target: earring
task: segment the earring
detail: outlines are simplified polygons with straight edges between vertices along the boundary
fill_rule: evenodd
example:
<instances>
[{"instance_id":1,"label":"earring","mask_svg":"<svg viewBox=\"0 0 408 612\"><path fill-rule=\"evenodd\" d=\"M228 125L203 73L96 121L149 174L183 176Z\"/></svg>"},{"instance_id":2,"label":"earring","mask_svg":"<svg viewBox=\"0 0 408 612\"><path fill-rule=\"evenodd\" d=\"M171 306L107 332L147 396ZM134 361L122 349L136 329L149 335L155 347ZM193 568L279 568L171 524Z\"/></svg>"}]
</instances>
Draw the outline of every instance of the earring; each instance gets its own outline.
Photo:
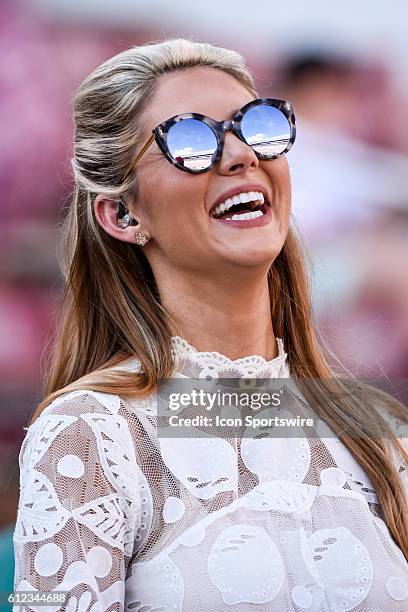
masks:
<instances>
[{"instance_id":1,"label":"earring","mask_svg":"<svg viewBox=\"0 0 408 612\"><path fill-rule=\"evenodd\" d=\"M119 199L117 222L120 227L124 229L130 225L137 225L137 221L130 215L128 210L122 199ZM149 240L146 235L142 232L136 232L135 236L135 240L136 244L143 247Z\"/></svg>"},{"instance_id":2,"label":"earring","mask_svg":"<svg viewBox=\"0 0 408 612\"><path fill-rule=\"evenodd\" d=\"M149 240L146 235L142 232L136 232L135 235L135 240L136 244L143 247Z\"/></svg>"}]
</instances>

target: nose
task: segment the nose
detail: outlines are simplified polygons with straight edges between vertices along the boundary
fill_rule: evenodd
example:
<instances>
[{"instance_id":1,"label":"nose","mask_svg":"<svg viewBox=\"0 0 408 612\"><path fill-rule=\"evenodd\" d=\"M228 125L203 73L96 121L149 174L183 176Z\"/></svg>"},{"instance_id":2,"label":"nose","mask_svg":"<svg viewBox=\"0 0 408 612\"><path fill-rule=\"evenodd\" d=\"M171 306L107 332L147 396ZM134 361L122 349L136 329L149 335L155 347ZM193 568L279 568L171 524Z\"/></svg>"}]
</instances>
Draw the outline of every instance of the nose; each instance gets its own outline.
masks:
<instances>
[{"instance_id":1,"label":"nose","mask_svg":"<svg viewBox=\"0 0 408 612\"><path fill-rule=\"evenodd\" d=\"M259 160L252 148L241 140L231 131L225 131L224 144L221 157L218 164L217 163L219 173L225 175L238 174L250 169L256 169L259 165Z\"/></svg>"}]
</instances>

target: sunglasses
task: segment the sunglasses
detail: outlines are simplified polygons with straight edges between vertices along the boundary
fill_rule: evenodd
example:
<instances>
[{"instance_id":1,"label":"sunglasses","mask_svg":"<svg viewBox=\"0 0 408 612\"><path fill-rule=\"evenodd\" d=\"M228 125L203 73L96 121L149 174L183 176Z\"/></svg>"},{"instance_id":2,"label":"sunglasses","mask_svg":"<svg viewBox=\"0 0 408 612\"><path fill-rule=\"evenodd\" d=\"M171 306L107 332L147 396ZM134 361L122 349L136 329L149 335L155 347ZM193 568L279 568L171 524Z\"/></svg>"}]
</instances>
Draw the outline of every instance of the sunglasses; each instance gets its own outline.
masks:
<instances>
[{"instance_id":1,"label":"sunglasses","mask_svg":"<svg viewBox=\"0 0 408 612\"><path fill-rule=\"evenodd\" d=\"M169 162L181 170L191 173L202 173L210 170L219 160L222 154L225 132L230 130L242 141L251 147L259 159L268 160L277 158L287 153L294 143L296 135L295 117L292 105L289 101L269 98L254 99L238 110L231 119L219 122L202 114L194 113L179 114L165 121L153 129L151 135L125 173L123 182L150 146L154 140Z\"/></svg>"}]
</instances>

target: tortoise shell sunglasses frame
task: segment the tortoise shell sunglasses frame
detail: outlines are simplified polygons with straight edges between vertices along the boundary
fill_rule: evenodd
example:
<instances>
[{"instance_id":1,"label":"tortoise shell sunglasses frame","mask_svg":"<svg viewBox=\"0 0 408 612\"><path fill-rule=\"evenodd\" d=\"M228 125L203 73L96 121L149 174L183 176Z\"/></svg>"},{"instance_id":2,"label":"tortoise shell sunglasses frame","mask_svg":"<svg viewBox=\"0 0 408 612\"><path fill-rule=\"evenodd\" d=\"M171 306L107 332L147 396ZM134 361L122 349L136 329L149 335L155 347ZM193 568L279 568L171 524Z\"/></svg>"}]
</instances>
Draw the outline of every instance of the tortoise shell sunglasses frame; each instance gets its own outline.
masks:
<instances>
[{"instance_id":1,"label":"tortoise shell sunglasses frame","mask_svg":"<svg viewBox=\"0 0 408 612\"><path fill-rule=\"evenodd\" d=\"M137 163L155 140L160 149L170 163L179 169L193 174L197 174L209 171L219 160L221 156L224 142L225 132L229 130L233 132L239 139L249 146L251 146L245 139L241 129L241 122L246 112L252 108L259 105L266 105L274 107L281 111L286 118L290 128L290 137L287 145L283 151L272 155L267 155L254 151L259 159L270 160L285 155L293 145L296 137L296 133L295 116L292 104L285 100L270 98L259 98L251 101L238 110L231 119L219 122L202 114L196 113L185 113L176 115L158 125L152 130L152 134L127 169L122 180L124 182L129 174L135 167ZM216 138L217 143L217 147L210 165L202 169L192 169L184 166L177 161L172 155L167 145L167 138L169 131L174 124L185 119L195 119L203 122L212 130Z\"/></svg>"}]
</instances>

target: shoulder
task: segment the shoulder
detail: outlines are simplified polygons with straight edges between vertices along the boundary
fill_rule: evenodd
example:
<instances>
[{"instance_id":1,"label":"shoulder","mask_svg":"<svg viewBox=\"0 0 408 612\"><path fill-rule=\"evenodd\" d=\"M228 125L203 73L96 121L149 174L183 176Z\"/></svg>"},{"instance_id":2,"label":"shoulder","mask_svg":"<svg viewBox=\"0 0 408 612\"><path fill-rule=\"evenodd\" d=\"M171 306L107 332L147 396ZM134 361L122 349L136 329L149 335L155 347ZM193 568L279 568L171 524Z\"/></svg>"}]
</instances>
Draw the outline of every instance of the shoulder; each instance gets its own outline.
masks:
<instances>
[{"instance_id":1,"label":"shoulder","mask_svg":"<svg viewBox=\"0 0 408 612\"><path fill-rule=\"evenodd\" d=\"M120 409L121 401L119 395L85 389L65 393L59 396L46 407L40 417L53 414L72 414L79 417L83 414L101 411L110 414L118 414Z\"/></svg>"},{"instance_id":2,"label":"shoulder","mask_svg":"<svg viewBox=\"0 0 408 612\"><path fill-rule=\"evenodd\" d=\"M115 485L119 477L136 463L133 441L127 419L122 416L121 399L118 395L83 389L62 394L46 407L33 424L28 427L20 451L19 460L21 473L26 472L45 462L66 457L62 462L72 463L71 458L79 457L82 463L95 466L100 465L104 473L111 479L113 463L122 469L115 471Z\"/></svg>"},{"instance_id":3,"label":"shoulder","mask_svg":"<svg viewBox=\"0 0 408 612\"><path fill-rule=\"evenodd\" d=\"M33 424L29 426L19 454L20 479L19 528L16 534L16 541L24 541L28 538L22 526L26 523L30 525L39 517L48 526L55 515L55 531L59 530L70 518L89 528L93 533L112 546L123 546L127 555L132 553L134 543L135 531L141 520L141 490L144 480L137 462L133 441L127 421L120 413L120 397L84 389L63 394L46 407ZM117 525L119 531L106 533L98 526L108 520ZM55 514L50 514L48 508L55 508Z\"/></svg>"},{"instance_id":4,"label":"shoulder","mask_svg":"<svg viewBox=\"0 0 408 612\"><path fill-rule=\"evenodd\" d=\"M20 452L21 456L34 446L42 444L46 442L48 446L68 429L75 429L78 433L82 423L89 422L93 415L100 415L107 418L118 415L120 406L120 398L116 395L96 392L84 389L65 393L59 396L47 406L43 410L32 424L25 428L26 434ZM71 444L76 443L73 438Z\"/></svg>"},{"instance_id":5,"label":"shoulder","mask_svg":"<svg viewBox=\"0 0 408 612\"><path fill-rule=\"evenodd\" d=\"M108 496L113 492L128 501L128 505L139 505L138 477L139 469L137 463L134 443L127 420L121 414L121 400L118 395L104 393L83 389L61 395L45 408L34 423L27 428L27 432L20 450L19 458L21 485L40 471L50 471L49 477L54 487L61 477L77 479L79 473L81 478L88 478L86 488L98 485ZM65 480L61 485L62 493L66 485Z\"/></svg>"}]
</instances>

